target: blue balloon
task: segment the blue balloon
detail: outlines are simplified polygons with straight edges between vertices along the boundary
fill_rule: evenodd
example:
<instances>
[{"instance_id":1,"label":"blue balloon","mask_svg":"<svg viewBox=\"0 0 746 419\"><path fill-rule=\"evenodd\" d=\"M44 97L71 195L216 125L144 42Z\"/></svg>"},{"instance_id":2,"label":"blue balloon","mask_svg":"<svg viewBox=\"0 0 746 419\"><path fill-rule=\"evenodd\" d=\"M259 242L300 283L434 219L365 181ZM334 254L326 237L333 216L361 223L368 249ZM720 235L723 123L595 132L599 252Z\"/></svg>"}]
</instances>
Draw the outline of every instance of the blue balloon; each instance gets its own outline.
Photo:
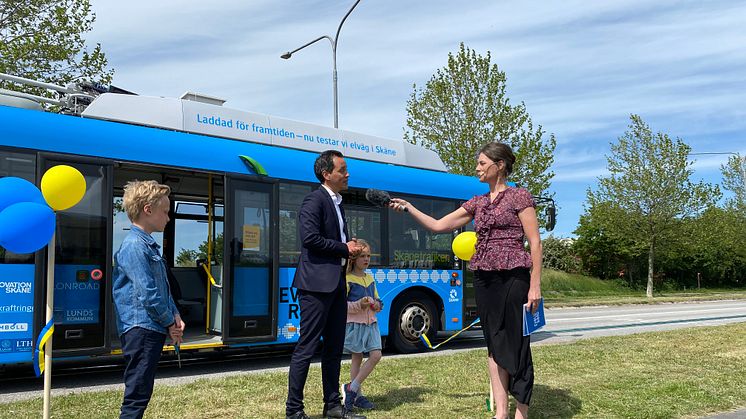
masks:
<instances>
[{"instance_id":1,"label":"blue balloon","mask_svg":"<svg viewBox=\"0 0 746 419\"><path fill-rule=\"evenodd\" d=\"M26 202L34 202L42 204L46 203L40 190L32 183L24 179L16 177L4 177L0 179L0 211L15 203Z\"/></svg>"},{"instance_id":2,"label":"blue balloon","mask_svg":"<svg viewBox=\"0 0 746 419\"><path fill-rule=\"evenodd\" d=\"M0 246L14 253L32 253L44 247L50 240L55 230L55 214L51 208L45 204L41 204L34 202L21 202L9 206L0 212Z\"/></svg>"}]
</instances>

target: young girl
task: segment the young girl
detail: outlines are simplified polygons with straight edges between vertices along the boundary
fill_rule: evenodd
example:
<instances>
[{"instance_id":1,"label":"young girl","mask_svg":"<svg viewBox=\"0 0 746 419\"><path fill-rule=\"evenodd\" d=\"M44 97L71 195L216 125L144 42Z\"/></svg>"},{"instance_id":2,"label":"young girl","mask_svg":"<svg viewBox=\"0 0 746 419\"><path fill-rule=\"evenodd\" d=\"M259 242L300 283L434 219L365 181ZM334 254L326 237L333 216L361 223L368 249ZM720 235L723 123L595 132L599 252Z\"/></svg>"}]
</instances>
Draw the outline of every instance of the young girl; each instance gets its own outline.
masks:
<instances>
[{"instance_id":1,"label":"young girl","mask_svg":"<svg viewBox=\"0 0 746 419\"><path fill-rule=\"evenodd\" d=\"M375 313L380 312L384 304L379 298L374 279L365 272L370 262L371 254L370 244L361 239L357 239L357 243L363 250L358 256L349 260L347 264L347 303L348 309L344 352L351 354L351 367L350 372L351 382L344 385L345 401L345 409L351 410L355 407L366 409L373 409L374 405L361 394L361 386L381 358L381 338ZM369 353L369 359L362 365L363 353Z\"/></svg>"}]
</instances>

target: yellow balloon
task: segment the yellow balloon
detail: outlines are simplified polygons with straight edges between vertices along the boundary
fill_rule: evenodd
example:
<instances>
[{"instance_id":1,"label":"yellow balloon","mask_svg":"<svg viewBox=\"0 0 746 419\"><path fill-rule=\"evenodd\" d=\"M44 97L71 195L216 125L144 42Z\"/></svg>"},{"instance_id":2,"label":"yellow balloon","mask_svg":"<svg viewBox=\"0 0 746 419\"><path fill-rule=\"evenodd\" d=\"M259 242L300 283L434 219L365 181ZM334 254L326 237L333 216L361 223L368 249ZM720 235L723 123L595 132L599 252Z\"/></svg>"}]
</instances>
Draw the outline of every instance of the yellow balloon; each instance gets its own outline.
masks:
<instances>
[{"instance_id":1,"label":"yellow balloon","mask_svg":"<svg viewBox=\"0 0 746 419\"><path fill-rule=\"evenodd\" d=\"M43 176L41 182L41 191L47 203L53 210L58 211L64 210L72 207L78 203L83 197L86 191L86 182L84 176L76 169L70 166L64 165L58 165L49 169Z\"/></svg>"},{"instance_id":2,"label":"yellow balloon","mask_svg":"<svg viewBox=\"0 0 746 419\"><path fill-rule=\"evenodd\" d=\"M455 237L452 243L452 249L454 253L459 259L466 260L470 260L474 254L476 249L475 248L477 240L477 236L475 232L471 231L461 233Z\"/></svg>"}]
</instances>

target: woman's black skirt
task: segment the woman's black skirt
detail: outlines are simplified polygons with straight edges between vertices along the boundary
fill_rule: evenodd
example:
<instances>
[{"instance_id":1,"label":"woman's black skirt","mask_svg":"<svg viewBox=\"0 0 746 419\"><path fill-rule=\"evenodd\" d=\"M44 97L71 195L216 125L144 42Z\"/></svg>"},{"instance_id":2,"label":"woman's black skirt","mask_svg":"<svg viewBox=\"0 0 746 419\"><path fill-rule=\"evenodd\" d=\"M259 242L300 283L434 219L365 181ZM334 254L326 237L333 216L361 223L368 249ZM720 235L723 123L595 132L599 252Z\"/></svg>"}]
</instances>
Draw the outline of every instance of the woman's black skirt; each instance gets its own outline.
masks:
<instances>
[{"instance_id":1,"label":"woman's black skirt","mask_svg":"<svg viewBox=\"0 0 746 419\"><path fill-rule=\"evenodd\" d=\"M530 285L530 273L528 268L517 268L510 270L488 271L476 270L475 277L474 283L477 308L489 354L499 366L508 371L510 377L508 392L521 404L529 404L533 387L534 376L530 345L530 336L523 336L522 315Z\"/></svg>"}]
</instances>

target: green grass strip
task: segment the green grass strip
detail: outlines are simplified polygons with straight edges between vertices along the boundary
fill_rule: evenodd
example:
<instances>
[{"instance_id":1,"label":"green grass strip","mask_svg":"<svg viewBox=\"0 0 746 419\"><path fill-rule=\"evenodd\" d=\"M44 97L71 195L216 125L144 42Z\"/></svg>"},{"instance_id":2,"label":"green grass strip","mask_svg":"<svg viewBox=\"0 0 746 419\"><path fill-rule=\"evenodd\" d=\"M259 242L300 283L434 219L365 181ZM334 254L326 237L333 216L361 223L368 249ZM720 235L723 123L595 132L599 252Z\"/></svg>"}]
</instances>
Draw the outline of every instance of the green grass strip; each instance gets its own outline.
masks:
<instances>
[{"instance_id":1,"label":"green grass strip","mask_svg":"<svg viewBox=\"0 0 746 419\"><path fill-rule=\"evenodd\" d=\"M726 326L689 328L672 331L590 339L570 344L544 345L534 347L536 382L530 414L532 418L666 418L697 417L710 413L746 406L746 322ZM440 352L409 358L384 358L364 386L365 395L379 407L367 415L371 418L489 418L484 401L489 394L485 350L477 349L447 355ZM285 372L244 375L214 380L201 380L182 386L157 386L146 417L155 418L283 418L287 383ZM107 391L55 397L52 401L53 418L87 418L116 417L121 399L121 391ZM42 400L38 399L0 405L0 418L37 418L42 412ZM320 369L312 368L306 388L306 412L318 418L322 405ZM341 375L346 378L349 370L346 364Z\"/></svg>"}]
</instances>

